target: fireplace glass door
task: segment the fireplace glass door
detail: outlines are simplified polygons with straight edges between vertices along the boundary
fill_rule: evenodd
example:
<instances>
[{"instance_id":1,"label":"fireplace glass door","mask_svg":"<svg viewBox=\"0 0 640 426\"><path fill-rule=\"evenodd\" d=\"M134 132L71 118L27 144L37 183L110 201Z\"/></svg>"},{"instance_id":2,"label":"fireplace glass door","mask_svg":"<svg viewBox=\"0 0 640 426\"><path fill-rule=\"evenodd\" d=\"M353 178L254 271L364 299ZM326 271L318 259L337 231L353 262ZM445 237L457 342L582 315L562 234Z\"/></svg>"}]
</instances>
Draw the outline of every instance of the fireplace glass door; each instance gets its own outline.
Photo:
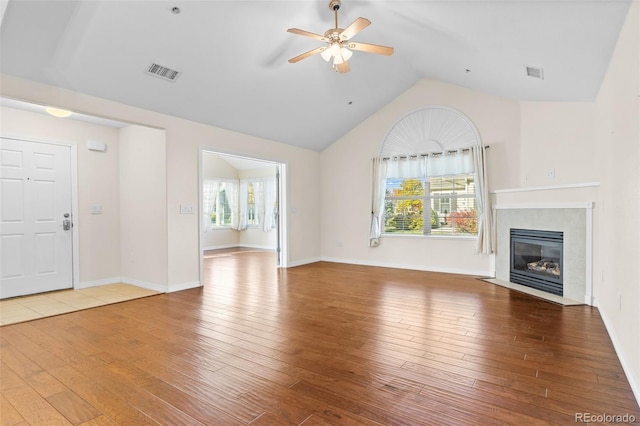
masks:
<instances>
[{"instance_id":1,"label":"fireplace glass door","mask_svg":"<svg viewBox=\"0 0 640 426\"><path fill-rule=\"evenodd\" d=\"M511 266L510 281L562 296L562 281L563 237L562 232L515 229L511 229Z\"/></svg>"}]
</instances>

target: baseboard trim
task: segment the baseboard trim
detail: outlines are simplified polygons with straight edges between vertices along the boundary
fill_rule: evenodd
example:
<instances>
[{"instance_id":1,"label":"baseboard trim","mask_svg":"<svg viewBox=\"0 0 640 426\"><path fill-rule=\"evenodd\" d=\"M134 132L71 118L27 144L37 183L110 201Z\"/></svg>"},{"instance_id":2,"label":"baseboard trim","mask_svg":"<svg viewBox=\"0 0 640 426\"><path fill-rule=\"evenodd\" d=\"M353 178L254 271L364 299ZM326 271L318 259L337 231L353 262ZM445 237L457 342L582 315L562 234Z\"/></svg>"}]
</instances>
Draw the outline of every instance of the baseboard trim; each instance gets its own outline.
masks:
<instances>
[{"instance_id":1,"label":"baseboard trim","mask_svg":"<svg viewBox=\"0 0 640 426\"><path fill-rule=\"evenodd\" d=\"M169 285L167 292L170 293L200 287L203 285L198 281L193 281L191 282L190 282L174 284Z\"/></svg>"},{"instance_id":2,"label":"baseboard trim","mask_svg":"<svg viewBox=\"0 0 640 426\"><path fill-rule=\"evenodd\" d=\"M321 258L311 258L302 260L295 261L291 261L289 262L287 267L295 267L318 262L322 260Z\"/></svg>"},{"instance_id":3,"label":"baseboard trim","mask_svg":"<svg viewBox=\"0 0 640 426\"><path fill-rule=\"evenodd\" d=\"M81 289L101 286L106 285L121 283L122 281L122 277L110 277L110 278L88 281L80 282L76 288L77 289Z\"/></svg>"},{"instance_id":4,"label":"baseboard trim","mask_svg":"<svg viewBox=\"0 0 640 426\"><path fill-rule=\"evenodd\" d=\"M275 251L276 249L275 247L267 245L247 244L233 244L229 245L225 245L207 246L203 247L203 251L210 250L216 250L234 248L249 248L265 250L270 250Z\"/></svg>"},{"instance_id":5,"label":"baseboard trim","mask_svg":"<svg viewBox=\"0 0 640 426\"><path fill-rule=\"evenodd\" d=\"M254 249L265 250L276 251L276 248L272 246L268 245L245 244L244 244L241 244L237 247L246 248L250 248Z\"/></svg>"},{"instance_id":6,"label":"baseboard trim","mask_svg":"<svg viewBox=\"0 0 640 426\"><path fill-rule=\"evenodd\" d=\"M415 270L429 272L447 273L465 275L486 277L491 275L489 270L481 270L457 268L449 268L435 267L431 265L417 265L379 262L375 262L352 259L347 259L327 257L322 257L321 260L329 262L353 264L358 265L380 267L400 269Z\"/></svg>"},{"instance_id":7,"label":"baseboard trim","mask_svg":"<svg viewBox=\"0 0 640 426\"><path fill-rule=\"evenodd\" d=\"M77 289L87 288L120 283L129 284L163 293L168 292L174 292L199 287L202 285L199 281L188 282L169 285L168 288L162 285L127 277L112 277L103 279L83 282L78 285Z\"/></svg>"},{"instance_id":8,"label":"baseboard trim","mask_svg":"<svg viewBox=\"0 0 640 426\"><path fill-rule=\"evenodd\" d=\"M593 306L597 308L610 337L617 355L630 386L638 404L640 405L640 383L637 378L633 375L633 371L628 361L619 339L612 326L611 322L605 312L599 306L597 301L594 297L594 302Z\"/></svg>"},{"instance_id":9,"label":"baseboard trim","mask_svg":"<svg viewBox=\"0 0 640 426\"><path fill-rule=\"evenodd\" d=\"M238 244L230 244L226 245L221 245L205 246L201 249L203 249L203 251L210 250L216 250L232 248L237 248L238 246Z\"/></svg>"},{"instance_id":10,"label":"baseboard trim","mask_svg":"<svg viewBox=\"0 0 640 426\"><path fill-rule=\"evenodd\" d=\"M167 287L163 285L158 284L140 280L128 277L121 277L121 281L122 283L134 285L143 288L156 291L163 293L167 292Z\"/></svg>"}]
</instances>

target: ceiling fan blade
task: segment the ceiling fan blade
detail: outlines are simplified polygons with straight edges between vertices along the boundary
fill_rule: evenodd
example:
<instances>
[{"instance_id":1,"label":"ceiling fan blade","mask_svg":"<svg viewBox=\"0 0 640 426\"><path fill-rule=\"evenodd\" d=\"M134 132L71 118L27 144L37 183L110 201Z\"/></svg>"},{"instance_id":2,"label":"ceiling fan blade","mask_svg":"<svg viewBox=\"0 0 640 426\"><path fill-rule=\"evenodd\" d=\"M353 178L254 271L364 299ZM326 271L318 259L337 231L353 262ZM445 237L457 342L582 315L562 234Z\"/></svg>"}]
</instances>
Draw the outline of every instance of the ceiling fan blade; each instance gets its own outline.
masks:
<instances>
[{"instance_id":1,"label":"ceiling fan blade","mask_svg":"<svg viewBox=\"0 0 640 426\"><path fill-rule=\"evenodd\" d=\"M350 67L348 62L346 61L345 61L340 64L337 65L336 68L339 74L340 73L345 73L350 71Z\"/></svg>"},{"instance_id":2,"label":"ceiling fan blade","mask_svg":"<svg viewBox=\"0 0 640 426\"><path fill-rule=\"evenodd\" d=\"M299 35L308 37L322 41L328 42L327 38L321 35L313 33L308 31L302 30L295 28L291 28L286 31L288 32Z\"/></svg>"},{"instance_id":3,"label":"ceiling fan blade","mask_svg":"<svg viewBox=\"0 0 640 426\"><path fill-rule=\"evenodd\" d=\"M394 53L394 49L391 47L384 46L366 43L350 42L345 46L350 49L389 56Z\"/></svg>"},{"instance_id":4,"label":"ceiling fan blade","mask_svg":"<svg viewBox=\"0 0 640 426\"><path fill-rule=\"evenodd\" d=\"M340 33L340 40L348 40L354 36L372 23L366 18L359 17L352 23Z\"/></svg>"},{"instance_id":5,"label":"ceiling fan blade","mask_svg":"<svg viewBox=\"0 0 640 426\"><path fill-rule=\"evenodd\" d=\"M326 49L328 47L324 46L323 46L318 48L311 50L299 55L288 60L289 63L295 63L313 55L320 53Z\"/></svg>"}]
</instances>

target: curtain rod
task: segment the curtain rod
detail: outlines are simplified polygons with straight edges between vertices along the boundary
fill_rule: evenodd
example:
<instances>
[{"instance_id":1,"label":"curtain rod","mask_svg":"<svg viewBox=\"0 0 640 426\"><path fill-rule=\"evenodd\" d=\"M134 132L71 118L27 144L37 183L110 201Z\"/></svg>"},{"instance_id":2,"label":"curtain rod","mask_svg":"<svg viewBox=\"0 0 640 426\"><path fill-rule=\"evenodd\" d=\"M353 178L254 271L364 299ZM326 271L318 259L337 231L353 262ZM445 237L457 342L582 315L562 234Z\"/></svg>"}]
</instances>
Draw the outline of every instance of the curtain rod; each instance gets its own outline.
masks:
<instances>
[{"instance_id":1,"label":"curtain rod","mask_svg":"<svg viewBox=\"0 0 640 426\"><path fill-rule=\"evenodd\" d=\"M412 158L424 157L433 156L448 155L460 152L467 152L471 150L471 148L461 148L463 149L450 150L439 152L425 153L409 155L401 155L390 157L382 157L383 160L389 160L393 158L397 158L401 159ZM489 145L485 145L484 148L489 150L490 146Z\"/></svg>"}]
</instances>

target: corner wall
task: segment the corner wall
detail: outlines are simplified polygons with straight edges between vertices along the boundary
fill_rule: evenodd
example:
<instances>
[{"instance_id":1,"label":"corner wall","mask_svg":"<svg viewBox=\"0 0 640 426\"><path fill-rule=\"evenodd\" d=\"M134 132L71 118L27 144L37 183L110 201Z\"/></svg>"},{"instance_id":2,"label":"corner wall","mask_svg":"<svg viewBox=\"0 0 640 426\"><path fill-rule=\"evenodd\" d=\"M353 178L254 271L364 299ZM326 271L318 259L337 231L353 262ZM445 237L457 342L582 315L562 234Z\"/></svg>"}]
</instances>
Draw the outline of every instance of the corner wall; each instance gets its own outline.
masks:
<instances>
[{"instance_id":1,"label":"corner wall","mask_svg":"<svg viewBox=\"0 0 640 426\"><path fill-rule=\"evenodd\" d=\"M122 281L128 283L160 291L167 291L167 223L166 200L166 152L164 131L135 125L120 128L120 154L119 158L120 172L120 213L121 269Z\"/></svg>"},{"instance_id":2,"label":"corner wall","mask_svg":"<svg viewBox=\"0 0 640 426\"><path fill-rule=\"evenodd\" d=\"M596 101L595 124L595 133L598 146L598 166L601 171L601 210L605 220L601 221L600 234L603 248L598 252L602 266L600 272L594 276L594 295L602 316L636 395L636 399L640 401L640 281L640 222L639 218L640 206L640 4L637 0L632 3L607 72Z\"/></svg>"}]
</instances>

